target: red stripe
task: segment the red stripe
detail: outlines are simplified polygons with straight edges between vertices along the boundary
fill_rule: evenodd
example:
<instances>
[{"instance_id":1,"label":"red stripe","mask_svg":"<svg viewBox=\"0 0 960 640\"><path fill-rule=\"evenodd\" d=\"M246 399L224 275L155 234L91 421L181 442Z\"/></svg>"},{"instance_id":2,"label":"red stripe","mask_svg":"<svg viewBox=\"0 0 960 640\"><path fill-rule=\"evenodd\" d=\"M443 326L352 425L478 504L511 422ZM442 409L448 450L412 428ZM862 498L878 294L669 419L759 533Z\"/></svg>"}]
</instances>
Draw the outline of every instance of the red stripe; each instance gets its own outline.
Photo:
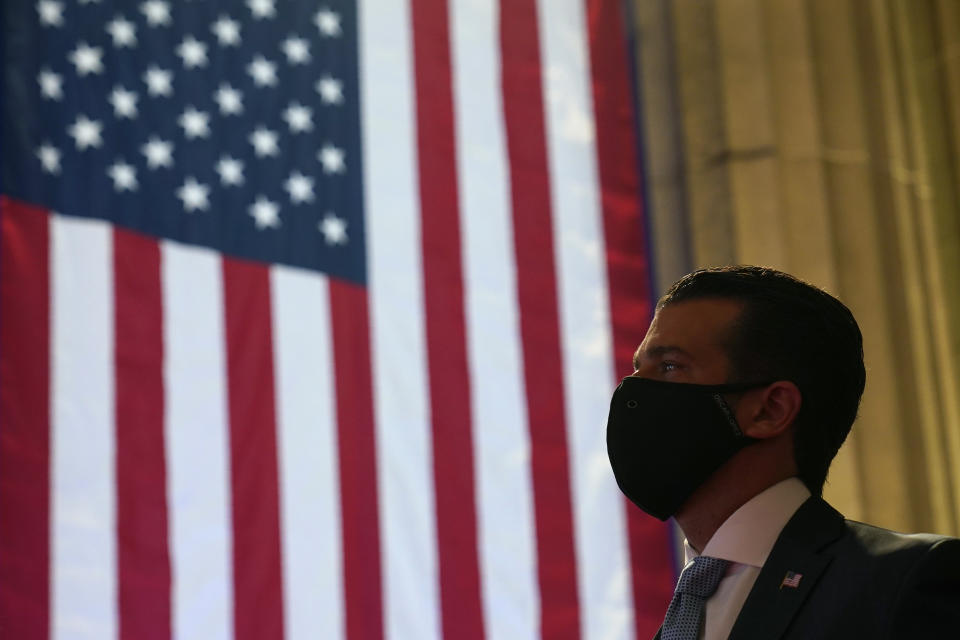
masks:
<instances>
[{"instance_id":1,"label":"red stripe","mask_svg":"<svg viewBox=\"0 0 960 640\"><path fill-rule=\"evenodd\" d=\"M223 261L230 430L233 530L234 606L235 637L239 640L283 637L283 598L282 589L275 409L269 272L267 267L226 257Z\"/></svg>"},{"instance_id":2,"label":"red stripe","mask_svg":"<svg viewBox=\"0 0 960 640\"><path fill-rule=\"evenodd\" d=\"M26 640L47 639L49 632L49 505L50 480L49 459L50 418L49 387L50 378L49 261L49 219L46 211L0 197L0 631L4 637Z\"/></svg>"},{"instance_id":3,"label":"red stripe","mask_svg":"<svg viewBox=\"0 0 960 640\"><path fill-rule=\"evenodd\" d=\"M330 308L333 339L339 455L346 636L351 640L380 640L383 636L383 625L376 462L368 305L365 290L357 285L330 280Z\"/></svg>"},{"instance_id":4,"label":"red stripe","mask_svg":"<svg viewBox=\"0 0 960 640\"><path fill-rule=\"evenodd\" d=\"M557 289L544 118L538 26L535 0L511 0L503 3L500 14L503 96L511 179L518 294L530 433L538 550L538 573L541 601L541 629L543 638L578 638L580 625L565 414L563 397L564 381L559 332Z\"/></svg>"},{"instance_id":5,"label":"red stripe","mask_svg":"<svg viewBox=\"0 0 960 640\"><path fill-rule=\"evenodd\" d=\"M416 83L424 293L430 386L437 538L443 638L484 638L477 544L470 391L465 330L457 174L447 0L415 0L411 3Z\"/></svg>"},{"instance_id":6,"label":"red stripe","mask_svg":"<svg viewBox=\"0 0 960 640\"><path fill-rule=\"evenodd\" d=\"M606 0L586 0L597 141L597 148L607 259L607 272L615 358L615 375L619 378L632 372L632 353L643 338L653 306L644 229L644 218L639 198L638 167L635 144L635 117L632 98L625 33L620 4ZM636 637L652 637L659 627L673 593L674 577L669 526L644 514L631 503L626 502L631 555Z\"/></svg>"},{"instance_id":7,"label":"red stripe","mask_svg":"<svg viewBox=\"0 0 960 640\"><path fill-rule=\"evenodd\" d=\"M160 250L156 241L131 232L114 230L116 410L116 456L119 607L119 630L121 639L168 639L171 634L171 574L167 542L168 531L164 437L162 302L160 271Z\"/></svg>"}]
</instances>

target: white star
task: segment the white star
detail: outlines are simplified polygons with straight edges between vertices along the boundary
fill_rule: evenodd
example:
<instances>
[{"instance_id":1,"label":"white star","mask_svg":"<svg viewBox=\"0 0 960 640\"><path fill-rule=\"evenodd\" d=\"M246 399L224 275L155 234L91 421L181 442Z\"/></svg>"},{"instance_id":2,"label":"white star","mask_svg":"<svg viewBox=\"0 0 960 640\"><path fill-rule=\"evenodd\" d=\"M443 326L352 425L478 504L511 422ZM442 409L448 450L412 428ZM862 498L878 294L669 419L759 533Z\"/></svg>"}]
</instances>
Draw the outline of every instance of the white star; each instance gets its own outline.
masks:
<instances>
[{"instance_id":1,"label":"white star","mask_svg":"<svg viewBox=\"0 0 960 640\"><path fill-rule=\"evenodd\" d=\"M214 95L214 100L218 103L220 111L222 115L237 115L243 112L242 97L242 93L227 84L222 84Z\"/></svg>"},{"instance_id":2,"label":"white star","mask_svg":"<svg viewBox=\"0 0 960 640\"><path fill-rule=\"evenodd\" d=\"M307 40L291 36L281 43L281 48L286 56L289 64L304 64L310 61L311 57Z\"/></svg>"},{"instance_id":3,"label":"white star","mask_svg":"<svg viewBox=\"0 0 960 640\"><path fill-rule=\"evenodd\" d=\"M273 18L275 14L274 0L247 0L247 4L250 9L252 14L255 19L269 18Z\"/></svg>"},{"instance_id":4,"label":"white star","mask_svg":"<svg viewBox=\"0 0 960 640\"><path fill-rule=\"evenodd\" d=\"M198 210L205 210L209 208L209 186L199 183L191 176L187 178L183 185L177 191L177 197L182 200L185 211L190 212Z\"/></svg>"},{"instance_id":5,"label":"white star","mask_svg":"<svg viewBox=\"0 0 960 640\"><path fill-rule=\"evenodd\" d=\"M314 21L322 36L331 36L335 37L341 35L342 32L340 22L340 15L324 7L315 14Z\"/></svg>"},{"instance_id":6,"label":"white star","mask_svg":"<svg viewBox=\"0 0 960 640\"><path fill-rule=\"evenodd\" d=\"M38 148L36 154L41 163L45 172L53 174L60 174L60 163L61 155L58 149L47 142L46 142Z\"/></svg>"},{"instance_id":7,"label":"white star","mask_svg":"<svg viewBox=\"0 0 960 640\"><path fill-rule=\"evenodd\" d=\"M192 106L189 105L177 121L184 130L185 136L189 139L201 137L208 137L210 133L209 124L209 115L205 112L198 111Z\"/></svg>"},{"instance_id":8,"label":"white star","mask_svg":"<svg viewBox=\"0 0 960 640\"><path fill-rule=\"evenodd\" d=\"M107 32L111 35L114 46L119 48L124 47L131 47L135 46L137 42L134 23L128 21L121 16L117 16L113 21L107 23L106 28Z\"/></svg>"},{"instance_id":9,"label":"white star","mask_svg":"<svg viewBox=\"0 0 960 640\"><path fill-rule=\"evenodd\" d=\"M172 73L154 66L150 66L144 74L143 78L148 86L149 95L172 96Z\"/></svg>"},{"instance_id":10,"label":"white star","mask_svg":"<svg viewBox=\"0 0 960 640\"><path fill-rule=\"evenodd\" d=\"M184 66L189 69L199 67L203 67L207 65L206 44L197 40L191 35L187 35L176 50L177 54L183 61Z\"/></svg>"},{"instance_id":11,"label":"white star","mask_svg":"<svg viewBox=\"0 0 960 640\"><path fill-rule=\"evenodd\" d=\"M295 102L290 104L284 112L282 117L287 123L291 132L295 133L300 132L306 132L313 129L312 116L312 110Z\"/></svg>"},{"instance_id":12,"label":"white star","mask_svg":"<svg viewBox=\"0 0 960 640\"><path fill-rule=\"evenodd\" d=\"M127 91L121 86L115 87L109 98L110 102L114 108L115 114L118 118L133 118L137 116L137 94L131 91Z\"/></svg>"},{"instance_id":13,"label":"white star","mask_svg":"<svg viewBox=\"0 0 960 640\"><path fill-rule=\"evenodd\" d=\"M102 124L98 121L93 121L80 114L74 124L67 128L70 136L74 138L78 150L83 150L89 147L99 147L102 143L101 132L102 134Z\"/></svg>"},{"instance_id":14,"label":"white star","mask_svg":"<svg viewBox=\"0 0 960 640\"><path fill-rule=\"evenodd\" d=\"M172 155L173 149L173 144L168 141L164 141L155 137L151 137L149 141L141 147L141 151L145 155L147 162L147 166L151 169L155 169L161 167L173 167Z\"/></svg>"},{"instance_id":15,"label":"white star","mask_svg":"<svg viewBox=\"0 0 960 640\"><path fill-rule=\"evenodd\" d=\"M62 86L62 77L46 68L41 70L38 76L38 82L40 86L43 97L55 100L59 100L63 97Z\"/></svg>"},{"instance_id":16,"label":"white star","mask_svg":"<svg viewBox=\"0 0 960 640\"><path fill-rule=\"evenodd\" d=\"M279 151L277 134L260 125L249 137L250 143L254 146L255 154L259 157L278 155Z\"/></svg>"},{"instance_id":17,"label":"white star","mask_svg":"<svg viewBox=\"0 0 960 640\"><path fill-rule=\"evenodd\" d=\"M339 104L343 102L342 85L341 81L328 75L323 75L317 82L315 86L317 92L320 94L322 102L326 104Z\"/></svg>"},{"instance_id":18,"label":"white star","mask_svg":"<svg viewBox=\"0 0 960 640\"><path fill-rule=\"evenodd\" d=\"M318 153L318 158L322 165L324 173L341 173L345 171L344 151L328 143L324 145Z\"/></svg>"},{"instance_id":19,"label":"white star","mask_svg":"<svg viewBox=\"0 0 960 640\"><path fill-rule=\"evenodd\" d=\"M258 195L256 202L249 207L249 214L254 218L257 229L271 228L275 228L280 226L279 213L279 206L262 195Z\"/></svg>"},{"instance_id":20,"label":"white star","mask_svg":"<svg viewBox=\"0 0 960 640\"><path fill-rule=\"evenodd\" d=\"M63 13L64 7L62 3L50 0L39 0L36 5L37 10L41 24L49 26L59 27L63 25Z\"/></svg>"},{"instance_id":21,"label":"white star","mask_svg":"<svg viewBox=\"0 0 960 640\"><path fill-rule=\"evenodd\" d=\"M313 179L295 171L289 177L285 184L285 188L288 192L292 203L297 204L314 201L314 181Z\"/></svg>"},{"instance_id":22,"label":"white star","mask_svg":"<svg viewBox=\"0 0 960 640\"><path fill-rule=\"evenodd\" d=\"M150 26L169 26L171 22L170 7L168 3L163 0L147 0L140 5L141 11L145 16Z\"/></svg>"},{"instance_id":23,"label":"white star","mask_svg":"<svg viewBox=\"0 0 960 640\"><path fill-rule=\"evenodd\" d=\"M218 41L221 46L237 46L240 42L239 23L231 19L225 15L221 15L217 21L211 25L211 29L217 37Z\"/></svg>"},{"instance_id":24,"label":"white star","mask_svg":"<svg viewBox=\"0 0 960 640\"><path fill-rule=\"evenodd\" d=\"M262 56L258 54L248 66L247 70L258 87L268 86L272 86L277 83L276 70L276 65Z\"/></svg>"},{"instance_id":25,"label":"white star","mask_svg":"<svg viewBox=\"0 0 960 640\"><path fill-rule=\"evenodd\" d=\"M234 159L229 156L222 156L217 164L215 169L220 176L221 182L224 186L240 186L244 183L243 170L244 166L241 161Z\"/></svg>"},{"instance_id":26,"label":"white star","mask_svg":"<svg viewBox=\"0 0 960 640\"><path fill-rule=\"evenodd\" d=\"M339 244L346 244L348 237L346 232L347 222L333 214L328 212L318 225L319 229L324 236L326 243L330 245Z\"/></svg>"},{"instance_id":27,"label":"white star","mask_svg":"<svg viewBox=\"0 0 960 640\"><path fill-rule=\"evenodd\" d=\"M80 42L78 46L68 57L72 63L76 66L78 74L84 76L90 73L96 73L98 74L103 72L103 66L101 58L102 54L102 50L97 47L90 47L84 42Z\"/></svg>"},{"instance_id":28,"label":"white star","mask_svg":"<svg viewBox=\"0 0 960 640\"><path fill-rule=\"evenodd\" d=\"M120 160L109 167L107 173L114 183L114 189L117 191L135 191L138 186L136 175L136 171L134 167Z\"/></svg>"}]
</instances>

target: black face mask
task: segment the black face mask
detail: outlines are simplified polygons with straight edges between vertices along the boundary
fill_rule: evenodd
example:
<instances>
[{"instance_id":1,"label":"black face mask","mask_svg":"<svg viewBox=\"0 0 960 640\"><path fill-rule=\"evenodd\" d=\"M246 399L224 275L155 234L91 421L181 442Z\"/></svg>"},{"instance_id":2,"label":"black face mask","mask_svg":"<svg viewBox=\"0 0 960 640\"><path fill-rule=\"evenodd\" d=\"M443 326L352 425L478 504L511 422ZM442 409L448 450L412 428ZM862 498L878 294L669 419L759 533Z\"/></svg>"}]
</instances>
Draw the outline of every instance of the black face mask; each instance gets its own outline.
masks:
<instances>
[{"instance_id":1,"label":"black face mask","mask_svg":"<svg viewBox=\"0 0 960 640\"><path fill-rule=\"evenodd\" d=\"M743 434L732 411L721 394L748 390L767 385L758 383L748 384L703 385L659 381L627 376L613 394L607 427L607 446L610 462L619 487L628 498L644 511L661 520L669 519L710 475L742 448L758 441Z\"/></svg>"}]
</instances>

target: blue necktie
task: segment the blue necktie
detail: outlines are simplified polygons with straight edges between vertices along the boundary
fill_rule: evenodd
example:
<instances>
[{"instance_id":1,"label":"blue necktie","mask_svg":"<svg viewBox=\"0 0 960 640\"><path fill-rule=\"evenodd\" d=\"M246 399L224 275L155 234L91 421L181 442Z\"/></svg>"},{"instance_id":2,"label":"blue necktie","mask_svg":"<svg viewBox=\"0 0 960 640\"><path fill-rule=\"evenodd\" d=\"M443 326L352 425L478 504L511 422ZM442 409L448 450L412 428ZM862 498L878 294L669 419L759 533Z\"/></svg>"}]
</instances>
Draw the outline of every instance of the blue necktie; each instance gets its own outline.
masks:
<instances>
[{"instance_id":1,"label":"blue necktie","mask_svg":"<svg viewBox=\"0 0 960 640\"><path fill-rule=\"evenodd\" d=\"M711 557L699 556L682 571L679 581L665 617L661 633L662 640L693 640L697 639L706 600L714 593L728 566L728 561Z\"/></svg>"}]
</instances>

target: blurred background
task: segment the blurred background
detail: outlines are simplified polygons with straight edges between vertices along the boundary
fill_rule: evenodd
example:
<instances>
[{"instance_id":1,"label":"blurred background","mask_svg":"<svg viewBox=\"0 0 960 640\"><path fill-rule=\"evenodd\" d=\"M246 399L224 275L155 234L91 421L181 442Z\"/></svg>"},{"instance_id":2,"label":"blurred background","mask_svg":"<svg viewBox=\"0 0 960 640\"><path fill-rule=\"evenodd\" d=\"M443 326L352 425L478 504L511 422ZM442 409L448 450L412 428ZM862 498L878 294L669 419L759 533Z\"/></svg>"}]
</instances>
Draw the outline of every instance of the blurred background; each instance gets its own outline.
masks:
<instances>
[{"instance_id":1,"label":"blurred background","mask_svg":"<svg viewBox=\"0 0 960 640\"><path fill-rule=\"evenodd\" d=\"M826 498L848 517L903 531L960 532L960 1L937 0L4 0L2 11L0 262L0 636L14 638L498 638L647 638L656 633L678 573L676 530L641 513L619 494L607 462L604 429L609 398L645 331L660 292L693 268L743 262L780 268L826 289L851 306L864 334L868 381L860 415L828 478Z\"/></svg>"}]
</instances>

